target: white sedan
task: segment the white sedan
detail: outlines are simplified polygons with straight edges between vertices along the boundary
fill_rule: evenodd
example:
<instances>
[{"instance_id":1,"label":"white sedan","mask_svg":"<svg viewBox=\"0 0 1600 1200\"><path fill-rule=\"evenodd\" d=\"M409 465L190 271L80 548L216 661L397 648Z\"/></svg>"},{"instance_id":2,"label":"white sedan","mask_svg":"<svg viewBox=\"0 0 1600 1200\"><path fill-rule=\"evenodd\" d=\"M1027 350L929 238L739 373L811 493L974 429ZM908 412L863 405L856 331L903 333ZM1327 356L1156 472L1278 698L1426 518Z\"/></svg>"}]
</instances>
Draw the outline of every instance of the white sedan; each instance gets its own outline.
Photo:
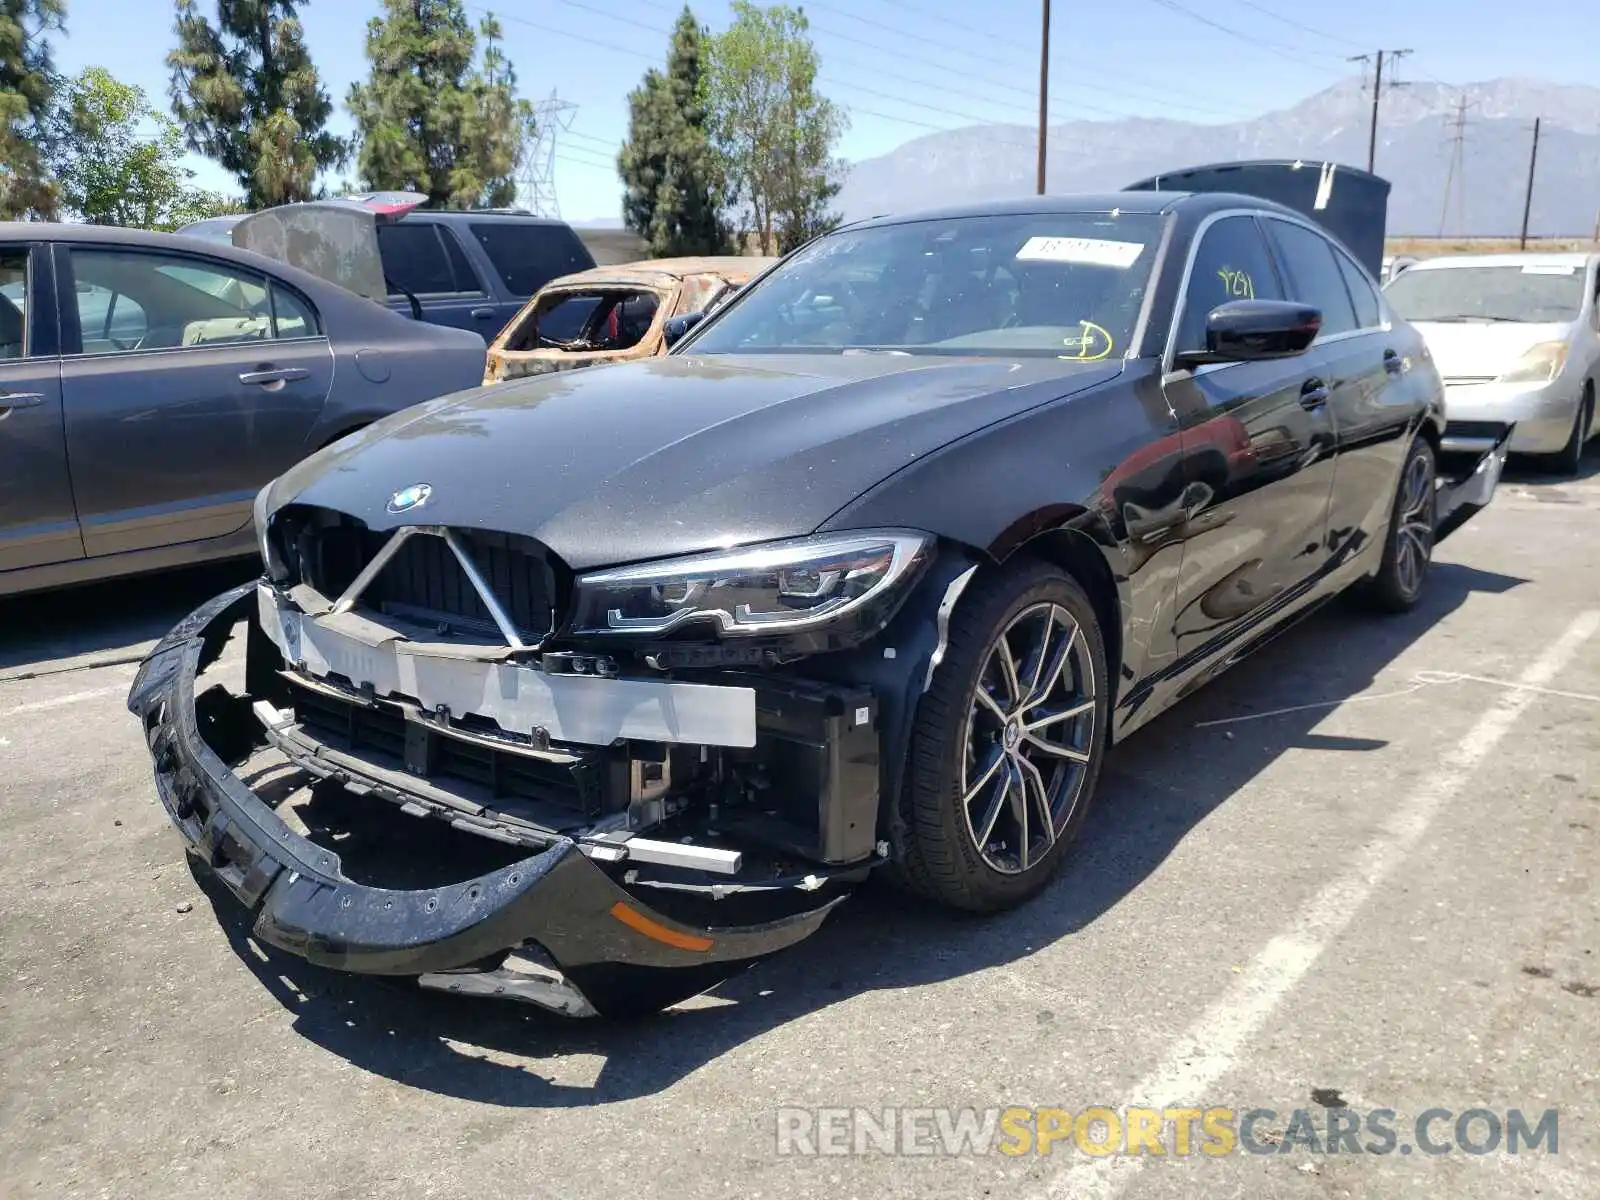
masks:
<instances>
[{"instance_id":1,"label":"white sedan","mask_svg":"<svg viewBox=\"0 0 1600 1200\"><path fill-rule=\"evenodd\" d=\"M1578 471L1585 443L1596 431L1596 393L1600 372L1600 254L1563 253L1443 256L1418 262L1393 278L1383 289L1393 308L1422 334L1445 382L1449 448L1478 449L1481 423L1516 421L1512 452L1552 456L1552 465L1567 474Z\"/></svg>"}]
</instances>

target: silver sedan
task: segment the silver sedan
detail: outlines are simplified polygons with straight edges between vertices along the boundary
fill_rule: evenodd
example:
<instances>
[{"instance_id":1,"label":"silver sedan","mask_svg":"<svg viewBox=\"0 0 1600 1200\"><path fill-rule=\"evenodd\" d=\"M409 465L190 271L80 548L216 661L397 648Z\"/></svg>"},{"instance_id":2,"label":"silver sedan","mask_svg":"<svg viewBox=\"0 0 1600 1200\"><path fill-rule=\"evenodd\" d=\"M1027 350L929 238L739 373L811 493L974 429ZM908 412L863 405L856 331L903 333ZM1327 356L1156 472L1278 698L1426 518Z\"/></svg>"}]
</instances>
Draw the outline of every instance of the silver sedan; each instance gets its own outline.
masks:
<instances>
[{"instance_id":1,"label":"silver sedan","mask_svg":"<svg viewBox=\"0 0 1600 1200\"><path fill-rule=\"evenodd\" d=\"M1384 290L1392 306L1422 333L1446 386L1447 442L1463 449L1477 449L1491 422L1516 421L1512 452L1548 456L1553 467L1568 474L1578 471L1585 444L1596 432L1596 395L1600 372L1600 254L1520 254L1443 256L1416 263L1390 281Z\"/></svg>"}]
</instances>

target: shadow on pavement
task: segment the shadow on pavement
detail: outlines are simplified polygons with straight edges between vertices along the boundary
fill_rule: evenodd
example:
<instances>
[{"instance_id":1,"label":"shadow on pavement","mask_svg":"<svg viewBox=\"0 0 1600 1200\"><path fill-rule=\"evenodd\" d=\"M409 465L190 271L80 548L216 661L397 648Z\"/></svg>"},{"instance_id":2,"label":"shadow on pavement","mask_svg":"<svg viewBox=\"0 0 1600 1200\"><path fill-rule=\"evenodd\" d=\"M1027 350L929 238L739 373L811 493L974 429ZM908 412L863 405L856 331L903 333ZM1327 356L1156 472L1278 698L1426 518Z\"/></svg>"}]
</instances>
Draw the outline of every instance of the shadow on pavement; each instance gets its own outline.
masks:
<instances>
[{"instance_id":1,"label":"shadow on pavement","mask_svg":"<svg viewBox=\"0 0 1600 1200\"><path fill-rule=\"evenodd\" d=\"M0 676L25 676L41 664L87 656L118 661L137 661L141 647L162 637L188 613L213 596L260 573L259 561L250 558L20 596L0 601Z\"/></svg>"},{"instance_id":2,"label":"shadow on pavement","mask_svg":"<svg viewBox=\"0 0 1600 1200\"><path fill-rule=\"evenodd\" d=\"M1503 477L1503 483L1541 488L1549 487L1557 488L1564 484L1569 485L1600 477L1600 434L1587 444L1577 472L1571 475L1565 475L1548 468L1537 459L1524 456L1513 456L1508 460Z\"/></svg>"},{"instance_id":3,"label":"shadow on pavement","mask_svg":"<svg viewBox=\"0 0 1600 1200\"><path fill-rule=\"evenodd\" d=\"M1196 826L1234 793L1292 747L1361 754L1386 743L1315 733L1315 727L1336 703L1365 689L1397 656L1476 593L1502 593L1526 581L1450 563L1438 563L1422 606L1402 618L1375 618L1342 604L1331 606L1119 746L1108 759L1095 810L1062 873L1046 892L1019 911L988 919L933 913L874 883L863 888L809 941L718 986L709 994L722 1003L690 1005L641 1022L572 1021L509 1003L465 1000L423 991L402 980L374 980L321 970L250 940L248 914L216 884L203 882L237 955L290 1014L298 1034L366 1071L444 1095L504 1106L557 1107L602 1104L656 1093L730 1050L786 1023L858 994L932 984L1022 959L1087 927L1139 886ZM537 1073L540 1058L599 1055L605 1063L592 1087L557 1083ZM1202 722L1298 706L1311 706L1252 724L1251 736L1225 740L1221 729L1196 727ZM341 855L394 855L398 826L369 846L338 842Z\"/></svg>"}]
</instances>

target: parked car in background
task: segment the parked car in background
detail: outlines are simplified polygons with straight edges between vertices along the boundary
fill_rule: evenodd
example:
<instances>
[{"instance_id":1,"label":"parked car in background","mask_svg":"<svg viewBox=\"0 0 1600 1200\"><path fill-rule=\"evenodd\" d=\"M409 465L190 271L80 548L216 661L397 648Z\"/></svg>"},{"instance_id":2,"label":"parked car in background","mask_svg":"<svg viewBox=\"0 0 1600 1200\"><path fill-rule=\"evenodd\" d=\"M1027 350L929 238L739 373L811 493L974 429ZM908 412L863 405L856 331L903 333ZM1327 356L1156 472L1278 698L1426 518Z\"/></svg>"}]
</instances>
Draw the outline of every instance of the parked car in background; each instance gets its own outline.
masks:
<instances>
[{"instance_id":1,"label":"parked car in background","mask_svg":"<svg viewBox=\"0 0 1600 1200\"><path fill-rule=\"evenodd\" d=\"M1408 255L1385 255L1382 261L1382 269L1380 277L1383 282L1388 282L1421 260L1417 257Z\"/></svg>"},{"instance_id":2,"label":"parked car in background","mask_svg":"<svg viewBox=\"0 0 1600 1200\"><path fill-rule=\"evenodd\" d=\"M1511 452L1548 456L1550 466L1567 474L1578 471L1585 444L1595 433L1597 381L1600 377L1600 253L1519 254L1442 256L1414 264L1385 286L1390 305L1421 332L1445 382L1449 443L1464 449L1484 445L1496 422L1515 421Z\"/></svg>"},{"instance_id":3,"label":"parked car in background","mask_svg":"<svg viewBox=\"0 0 1600 1200\"><path fill-rule=\"evenodd\" d=\"M260 487L306 455L381 417L482 380L485 345L480 335L415 322L307 271L214 241L97 226L0 223L0 595L256 552L250 505Z\"/></svg>"},{"instance_id":4,"label":"parked car in background","mask_svg":"<svg viewBox=\"0 0 1600 1200\"><path fill-rule=\"evenodd\" d=\"M358 201L374 196L411 196L411 205L394 204L384 210L388 219L377 224L377 236L390 307L431 323L475 330L489 343L534 294L552 278L596 266L593 254L567 223L511 210L454 211L415 208L424 198L414 193L376 193L347 198ZM242 216L211 218L182 228L179 233L230 245Z\"/></svg>"},{"instance_id":5,"label":"parked car in background","mask_svg":"<svg viewBox=\"0 0 1600 1200\"><path fill-rule=\"evenodd\" d=\"M666 329L669 320L709 311L777 259L761 257L694 257L640 261L584 271L554 280L529 301L489 347L484 383L549 372L664 354L670 341Z\"/></svg>"}]
</instances>

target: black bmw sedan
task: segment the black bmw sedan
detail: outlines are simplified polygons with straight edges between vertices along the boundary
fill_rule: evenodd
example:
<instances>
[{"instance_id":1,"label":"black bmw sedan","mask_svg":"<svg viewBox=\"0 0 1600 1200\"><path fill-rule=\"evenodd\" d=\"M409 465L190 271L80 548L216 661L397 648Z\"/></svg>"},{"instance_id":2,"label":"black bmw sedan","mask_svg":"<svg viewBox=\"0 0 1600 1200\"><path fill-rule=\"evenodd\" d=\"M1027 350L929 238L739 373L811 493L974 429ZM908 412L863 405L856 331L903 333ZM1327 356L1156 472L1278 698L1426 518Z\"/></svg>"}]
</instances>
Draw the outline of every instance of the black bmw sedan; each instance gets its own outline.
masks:
<instances>
[{"instance_id":1,"label":"black bmw sedan","mask_svg":"<svg viewBox=\"0 0 1600 1200\"><path fill-rule=\"evenodd\" d=\"M1086 816L1107 748L1331 596L1355 588L1378 610L1405 611L1422 595L1435 540L1490 500L1509 432L1473 461L1441 453L1442 383L1419 336L1389 310L1368 271L1313 218L1242 194L1128 193L1030 200L872 220L824 236L786 258L653 360L518 381L447 397L378 423L304 461L262 492L255 508L265 575L194 613L152 653L129 695L150 739L161 797L188 845L254 912L257 937L326 965L520 997L571 1014L659 1007L806 935L874 868L944 906L989 912L1025 902L1060 868ZM447 886L393 892L348 877L333 847L302 836L240 776L261 755L297 771L308 787L377 796L392 821L439 820L508 846L506 865ZM249 622L245 692L195 684L240 620Z\"/></svg>"}]
</instances>

